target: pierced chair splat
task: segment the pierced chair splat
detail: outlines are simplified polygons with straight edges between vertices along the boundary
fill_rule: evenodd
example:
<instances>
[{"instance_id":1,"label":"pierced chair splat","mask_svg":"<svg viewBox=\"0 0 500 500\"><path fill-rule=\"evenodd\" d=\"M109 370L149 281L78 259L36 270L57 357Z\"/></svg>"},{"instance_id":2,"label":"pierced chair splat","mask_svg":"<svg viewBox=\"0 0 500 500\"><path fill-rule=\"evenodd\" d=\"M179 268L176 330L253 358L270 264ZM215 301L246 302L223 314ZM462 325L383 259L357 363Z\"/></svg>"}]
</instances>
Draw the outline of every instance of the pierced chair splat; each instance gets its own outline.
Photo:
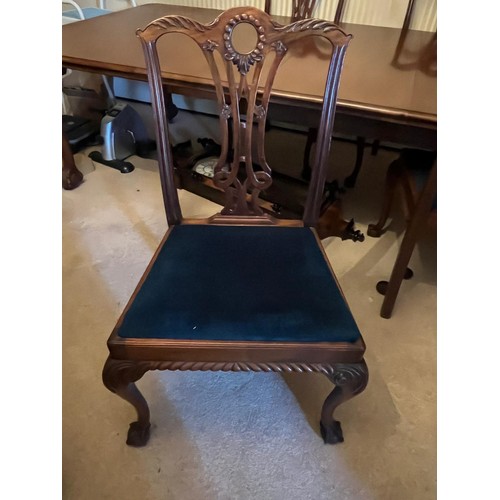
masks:
<instances>
[{"instance_id":1,"label":"pierced chair splat","mask_svg":"<svg viewBox=\"0 0 500 500\"><path fill-rule=\"evenodd\" d=\"M149 440L150 420L148 405L134 383L148 370L248 371L324 373L336 386L323 404L320 427L324 441L331 444L343 441L343 432L333 413L336 407L363 391L368 382L368 370L364 360L365 344L324 252L314 227L319 215L331 138L338 87L345 51L351 38L330 22L317 20L303 21L284 26L276 23L268 14L252 7L230 8L209 24L178 16L167 16L155 20L137 33L144 49L155 116L161 183L169 228L108 340L109 356L103 371L103 380L106 387L133 405L139 418L130 425L127 444L142 447ZM272 183L272 171L266 160L264 147L265 121L274 78L290 44L299 42L305 37L323 37L330 41L332 50L311 184L302 220L277 220L259 207L259 193ZM190 37L201 49L211 71L220 111L221 155L214 168L214 184L225 191L225 204L220 213L203 220L186 219L182 215L175 183L157 40L167 34L161 43L168 43L170 33L181 33ZM249 49L240 50L236 35L242 29L252 32L256 41ZM239 110L243 101L245 114Z\"/></svg>"}]
</instances>

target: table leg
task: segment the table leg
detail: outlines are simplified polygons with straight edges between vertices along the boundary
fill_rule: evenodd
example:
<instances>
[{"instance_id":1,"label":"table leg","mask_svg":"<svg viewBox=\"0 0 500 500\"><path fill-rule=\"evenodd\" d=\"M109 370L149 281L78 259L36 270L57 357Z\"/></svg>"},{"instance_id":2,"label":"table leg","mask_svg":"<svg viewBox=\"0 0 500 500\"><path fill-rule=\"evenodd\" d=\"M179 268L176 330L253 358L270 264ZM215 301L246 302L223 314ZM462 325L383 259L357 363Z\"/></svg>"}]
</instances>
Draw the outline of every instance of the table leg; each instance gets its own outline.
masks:
<instances>
[{"instance_id":1,"label":"table leg","mask_svg":"<svg viewBox=\"0 0 500 500\"><path fill-rule=\"evenodd\" d=\"M168 121L171 122L173 119L178 113L178 109L176 105L174 103L172 98L172 94L168 91L166 86L163 86L163 90L164 98Z\"/></svg>"},{"instance_id":2,"label":"table leg","mask_svg":"<svg viewBox=\"0 0 500 500\"><path fill-rule=\"evenodd\" d=\"M83 175L76 167L72 150L69 142L63 131L62 136L62 185L63 189L68 190L74 189L80 185L83 180Z\"/></svg>"}]
</instances>

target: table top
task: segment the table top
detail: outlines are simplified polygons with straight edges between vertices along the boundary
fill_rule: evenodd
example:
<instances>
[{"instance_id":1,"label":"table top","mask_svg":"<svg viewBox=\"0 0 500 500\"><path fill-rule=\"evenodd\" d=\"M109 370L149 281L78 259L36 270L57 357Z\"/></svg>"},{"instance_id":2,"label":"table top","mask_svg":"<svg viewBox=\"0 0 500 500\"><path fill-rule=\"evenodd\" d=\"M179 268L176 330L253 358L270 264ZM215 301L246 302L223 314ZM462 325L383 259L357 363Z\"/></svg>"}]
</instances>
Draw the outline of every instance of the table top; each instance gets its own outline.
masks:
<instances>
[{"instance_id":1,"label":"table top","mask_svg":"<svg viewBox=\"0 0 500 500\"><path fill-rule=\"evenodd\" d=\"M435 73L415 64L409 64L403 69L394 65L393 60L402 31L398 29L343 23L342 29L353 36L346 54L338 97L338 107L364 113L435 124L437 119L437 89ZM143 28L154 19L171 14L186 16L207 24L221 13L217 10L161 4L146 4L138 7L115 12L99 17L62 26L62 63L68 67L143 80L147 79L144 57L140 43L135 34L136 28ZM302 105L314 105L322 101L324 79L328 64L328 57L321 58L322 46L316 42L291 46L273 87L273 97ZM168 37L178 37L178 43L161 45L164 39L158 42L162 63L163 76L166 83L180 87L202 88L210 83L209 71L200 50L183 35L172 34ZM434 33L410 30L405 33L405 45L400 55L410 58L432 51L419 59L435 61ZM293 57L301 60L298 74L296 64L289 64ZM273 17L279 23L288 24L288 18Z\"/></svg>"}]
</instances>

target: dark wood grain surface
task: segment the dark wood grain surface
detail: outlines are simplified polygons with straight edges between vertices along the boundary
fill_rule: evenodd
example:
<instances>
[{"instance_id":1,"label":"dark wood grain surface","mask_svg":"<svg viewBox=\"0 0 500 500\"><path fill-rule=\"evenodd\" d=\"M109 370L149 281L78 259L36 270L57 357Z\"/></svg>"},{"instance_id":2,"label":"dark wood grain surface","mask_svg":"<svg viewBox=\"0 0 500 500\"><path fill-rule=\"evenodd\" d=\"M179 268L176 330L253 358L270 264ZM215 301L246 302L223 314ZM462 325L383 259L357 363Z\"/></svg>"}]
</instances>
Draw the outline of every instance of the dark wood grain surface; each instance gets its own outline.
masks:
<instances>
[{"instance_id":1,"label":"dark wood grain surface","mask_svg":"<svg viewBox=\"0 0 500 500\"><path fill-rule=\"evenodd\" d=\"M434 127L437 119L436 76L415 67L401 69L392 64L401 33L400 29L342 23L342 29L354 35L345 62L339 93L338 110L360 113L366 116L383 116L389 119L421 123L426 126ZM136 28L142 28L154 19L171 14L184 15L204 23L212 21L220 12L216 10L185 7L161 4L147 4L142 6L71 24L62 27L62 61L65 66L90 71L117 75L142 80L146 79L145 63L140 44L135 34ZM287 72L286 61L274 85L274 98L284 102L304 106L320 104L323 93L322 85L328 66L328 57L318 60L317 56L323 49L321 43L311 42L291 48L287 57L300 59L301 76ZM176 91L187 93L201 92L209 82L209 71L195 46L182 35L170 35L178 38L178 42L162 50L161 56L164 69L163 78ZM408 30L405 39L405 52L411 56L436 48L430 43L435 33ZM290 19L275 17L277 21L287 24Z\"/></svg>"}]
</instances>

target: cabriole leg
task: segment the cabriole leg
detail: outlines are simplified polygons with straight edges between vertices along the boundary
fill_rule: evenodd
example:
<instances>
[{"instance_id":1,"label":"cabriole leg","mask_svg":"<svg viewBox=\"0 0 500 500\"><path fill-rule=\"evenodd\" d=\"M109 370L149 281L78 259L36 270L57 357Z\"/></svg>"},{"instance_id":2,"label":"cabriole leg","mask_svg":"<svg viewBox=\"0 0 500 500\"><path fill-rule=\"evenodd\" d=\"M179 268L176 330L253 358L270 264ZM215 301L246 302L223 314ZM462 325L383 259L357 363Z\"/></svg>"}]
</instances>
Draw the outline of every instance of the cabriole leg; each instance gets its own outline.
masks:
<instances>
[{"instance_id":1,"label":"cabriole leg","mask_svg":"<svg viewBox=\"0 0 500 500\"><path fill-rule=\"evenodd\" d=\"M398 159L392 162L389 166L386 175L385 185L381 211L378 222L370 224L368 226L367 234L371 237L380 237L384 232L384 228L391 211L392 205L396 191L397 185L402 175L403 167L400 160Z\"/></svg>"},{"instance_id":2,"label":"cabriole leg","mask_svg":"<svg viewBox=\"0 0 500 500\"><path fill-rule=\"evenodd\" d=\"M137 388L134 382L140 379L149 368L147 362L137 362L126 360L118 360L108 357L103 369L102 375L104 384L108 389L130 403L136 409L137 415L137 421L131 423L128 433L126 444L132 446L138 447L146 445L149 439L150 423L150 412L146 401L143 396Z\"/></svg>"},{"instance_id":3,"label":"cabriole leg","mask_svg":"<svg viewBox=\"0 0 500 500\"><path fill-rule=\"evenodd\" d=\"M335 385L334 389L328 396L325 401L322 409L320 426L321 434L326 444L333 444L344 441L343 434L340 423L332 417L335 410L339 405L352 398L364 390L368 381L368 369L364 360L362 362L350 364L338 364L334 366L335 372L330 375L326 375Z\"/></svg>"}]
</instances>

